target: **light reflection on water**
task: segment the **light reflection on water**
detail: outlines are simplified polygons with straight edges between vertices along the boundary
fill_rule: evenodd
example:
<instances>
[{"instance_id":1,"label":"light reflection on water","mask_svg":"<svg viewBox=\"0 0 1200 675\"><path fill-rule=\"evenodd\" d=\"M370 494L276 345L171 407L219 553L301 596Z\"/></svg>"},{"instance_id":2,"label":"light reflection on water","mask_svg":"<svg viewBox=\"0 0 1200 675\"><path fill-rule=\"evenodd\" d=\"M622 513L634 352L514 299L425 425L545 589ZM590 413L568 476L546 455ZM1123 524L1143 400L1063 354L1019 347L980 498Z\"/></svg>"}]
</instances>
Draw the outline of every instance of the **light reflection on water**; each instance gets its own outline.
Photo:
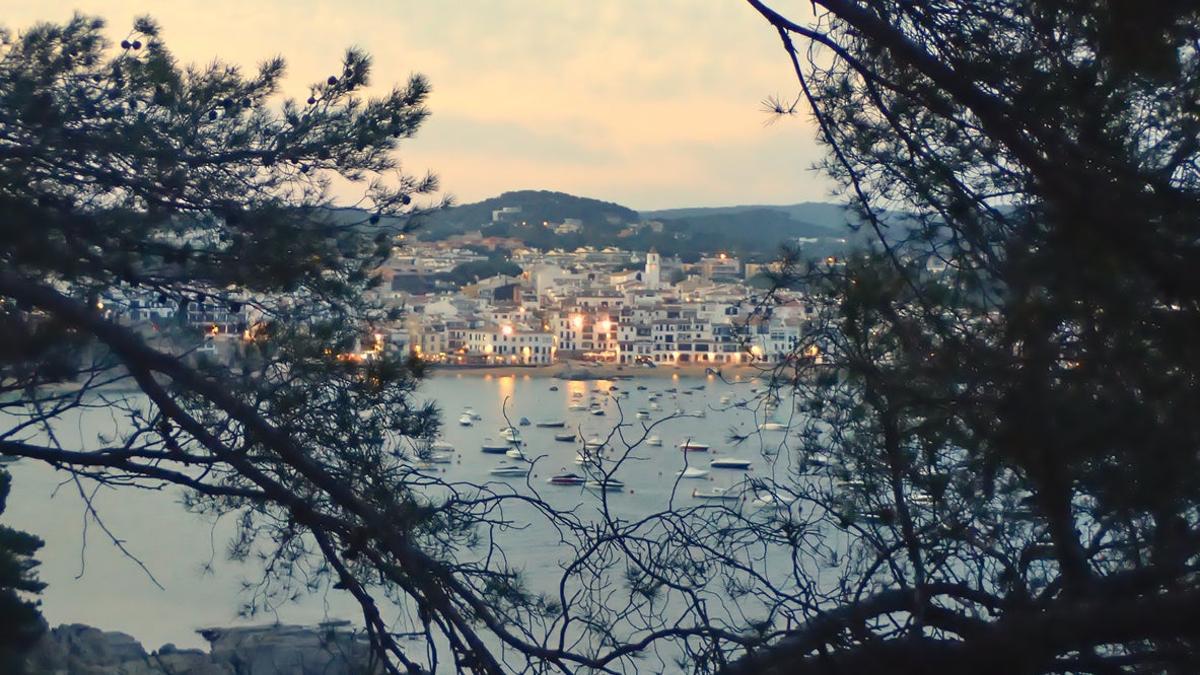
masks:
<instances>
[{"instance_id":1,"label":"light reflection on water","mask_svg":"<svg viewBox=\"0 0 1200 675\"><path fill-rule=\"evenodd\" d=\"M236 623L241 579L254 579L254 566L227 561L224 552L234 523L205 521L185 511L173 491L101 490L94 500L106 524L147 566L164 588L160 590L92 524L87 531L87 547L82 549L84 509L77 488L65 473L24 460L13 466L14 484L4 524L31 531L46 540L40 574L49 587L43 592L43 611L50 623L83 623L132 634L151 649L169 641L181 646L203 646L195 628ZM675 446L687 437L710 443L716 456L737 456L755 461L752 475L785 475L790 453L780 452L773 466L762 453L760 441L779 443L784 437L756 438L734 449L725 441L730 429L749 434L763 418L752 408L728 409L718 399L727 392L737 399L753 397L748 379L730 387L713 378L665 375L618 381L566 381L522 376L439 375L423 385L422 396L438 401L443 411L444 437L458 449L458 459L445 468L447 478L477 481L498 480L487 473L500 459L478 451L481 438L495 436L504 422L500 407L507 396L509 420L562 420L582 438L603 437L623 418L627 441L642 437L644 431L634 412L648 408L648 394L659 391L662 410L653 412L651 421L679 410L706 410L707 417L674 419L652 430L663 439L662 447L640 447L617 474L629 488L625 494L609 495L612 512L627 517L667 508L676 474L686 461L706 467L711 455L679 452ZM548 486L545 479L562 469L573 470L578 444L554 442L555 428L522 427L528 459L538 458L529 480L546 501L563 508L580 507L594 514L599 505L596 494L580 488ZM534 588L555 581L567 552L548 528L540 524L516 534L520 545L510 548L510 561L524 568ZM330 618L358 618L354 602L336 591L306 598L251 621L256 624L277 619L286 623L312 623ZM67 447L97 447L97 434L113 434L115 421L105 410L91 410L80 418L65 420L58 431ZM691 489L733 485L743 477L743 472L713 470L706 481L681 481L674 503L692 506ZM585 405L592 396L605 407L605 416L566 410L577 391ZM457 417L468 405L484 417L472 427L459 427ZM525 490L523 479L498 479ZM678 387L677 399L662 391Z\"/></svg>"}]
</instances>

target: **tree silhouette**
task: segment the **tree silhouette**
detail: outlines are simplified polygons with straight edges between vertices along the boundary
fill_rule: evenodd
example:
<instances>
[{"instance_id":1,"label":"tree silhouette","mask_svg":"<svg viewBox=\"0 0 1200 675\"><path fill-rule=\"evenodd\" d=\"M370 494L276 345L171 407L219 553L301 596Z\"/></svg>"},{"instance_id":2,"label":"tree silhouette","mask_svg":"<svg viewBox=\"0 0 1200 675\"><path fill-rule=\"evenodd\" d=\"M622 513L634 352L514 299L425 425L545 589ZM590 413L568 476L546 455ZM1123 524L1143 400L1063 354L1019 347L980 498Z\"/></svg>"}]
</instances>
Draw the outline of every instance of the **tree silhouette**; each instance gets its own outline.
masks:
<instances>
[{"instance_id":1,"label":"tree silhouette","mask_svg":"<svg viewBox=\"0 0 1200 675\"><path fill-rule=\"evenodd\" d=\"M1200 11L1191 3L1163 3L1145 11L1118 3L1078 2L918 3L817 0L811 19L796 22L756 0L749 0L779 36L801 85L800 99L767 103L777 113L810 109L829 152L823 167L838 180L863 223L877 234L874 250L831 265L788 260L787 283L804 283L821 311L792 362L776 373L806 414L802 454L829 453L836 466L788 484L846 535L839 583L812 594L799 626L738 666L744 672L1191 672L1197 668L1195 566L1198 559L1197 425L1190 411L1199 395L1193 336L1199 323L1194 275L1200 204L1197 26Z\"/></svg>"},{"instance_id":2,"label":"tree silhouette","mask_svg":"<svg viewBox=\"0 0 1200 675\"><path fill-rule=\"evenodd\" d=\"M34 645L44 632L45 625L37 606L26 596L39 593L45 586L38 580L34 570L38 564L33 557L44 543L33 535L0 525L0 664L5 672L16 673L23 672L24 654ZM6 471L0 470L0 516L5 509L11 485L11 475Z\"/></svg>"}]
</instances>

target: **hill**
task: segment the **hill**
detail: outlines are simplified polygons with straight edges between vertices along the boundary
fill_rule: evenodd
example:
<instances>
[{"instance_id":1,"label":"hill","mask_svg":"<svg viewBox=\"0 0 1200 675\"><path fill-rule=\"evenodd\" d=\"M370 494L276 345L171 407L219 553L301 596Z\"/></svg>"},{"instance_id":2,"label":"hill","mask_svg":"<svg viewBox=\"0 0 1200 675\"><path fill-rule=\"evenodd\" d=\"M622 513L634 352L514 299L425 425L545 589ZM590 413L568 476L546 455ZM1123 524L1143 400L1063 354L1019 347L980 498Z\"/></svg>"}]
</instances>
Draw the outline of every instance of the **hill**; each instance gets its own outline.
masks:
<instances>
[{"instance_id":1,"label":"hill","mask_svg":"<svg viewBox=\"0 0 1200 675\"><path fill-rule=\"evenodd\" d=\"M509 208L521 209L510 220L510 224L525 222L531 225L547 222L559 223L568 218L581 220L585 228L618 231L624 223L638 222L641 216L633 209L610 202L546 190L522 190L503 193L499 196L468 204L452 207L431 216L425 221L423 239L434 239L491 226L493 211Z\"/></svg>"},{"instance_id":2,"label":"hill","mask_svg":"<svg viewBox=\"0 0 1200 675\"><path fill-rule=\"evenodd\" d=\"M640 212L616 203L545 190L510 191L493 198L449 208L424 218L417 236L427 241L478 230L485 236L512 237L535 249L618 246L625 249L646 250L653 247L666 255L677 255L689 260L718 251L759 259L774 255L784 243L802 239L814 254L836 251L860 240L848 225L849 217L843 206L827 203L672 209ZM541 225L545 223L558 224L573 218L583 225L580 231L561 234ZM506 209L512 210L495 220L492 213Z\"/></svg>"}]
</instances>

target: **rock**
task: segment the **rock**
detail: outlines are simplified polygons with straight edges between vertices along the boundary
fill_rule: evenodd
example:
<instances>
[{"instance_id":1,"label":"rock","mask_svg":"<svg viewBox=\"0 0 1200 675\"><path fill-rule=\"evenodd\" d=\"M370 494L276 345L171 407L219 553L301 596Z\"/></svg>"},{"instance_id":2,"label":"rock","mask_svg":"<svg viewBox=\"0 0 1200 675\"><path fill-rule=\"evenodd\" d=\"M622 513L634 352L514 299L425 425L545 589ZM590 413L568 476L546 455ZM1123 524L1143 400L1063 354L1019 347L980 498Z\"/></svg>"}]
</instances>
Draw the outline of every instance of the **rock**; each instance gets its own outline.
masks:
<instances>
[{"instance_id":1,"label":"rock","mask_svg":"<svg viewBox=\"0 0 1200 675\"><path fill-rule=\"evenodd\" d=\"M366 672L369 655L368 643L349 628L348 622L334 622L313 627L277 625L206 629L199 631L210 643L210 653L197 649L179 649L168 643L150 655L136 639L124 633L103 631L84 625L62 625L48 632L28 659L28 672L51 675L244 675L359 675Z\"/></svg>"}]
</instances>

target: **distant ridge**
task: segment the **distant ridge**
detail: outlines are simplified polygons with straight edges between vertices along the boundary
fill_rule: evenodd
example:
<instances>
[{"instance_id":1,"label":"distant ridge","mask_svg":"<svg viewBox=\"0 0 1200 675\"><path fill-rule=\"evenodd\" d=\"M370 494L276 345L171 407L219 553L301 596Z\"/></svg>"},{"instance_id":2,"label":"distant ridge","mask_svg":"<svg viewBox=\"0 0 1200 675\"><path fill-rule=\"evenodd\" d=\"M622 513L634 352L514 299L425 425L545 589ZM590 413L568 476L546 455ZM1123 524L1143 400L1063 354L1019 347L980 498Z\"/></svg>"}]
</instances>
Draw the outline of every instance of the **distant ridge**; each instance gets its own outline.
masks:
<instances>
[{"instance_id":1,"label":"distant ridge","mask_svg":"<svg viewBox=\"0 0 1200 675\"><path fill-rule=\"evenodd\" d=\"M776 211L784 213L793 220L844 231L852 217L843 205L823 202L804 202L789 205L745 205L714 207L690 207L644 211L640 212L641 218L664 220L729 215L751 212Z\"/></svg>"},{"instance_id":2,"label":"distant ridge","mask_svg":"<svg viewBox=\"0 0 1200 675\"><path fill-rule=\"evenodd\" d=\"M788 205L750 205L665 209L640 212L614 202L545 190L514 190L490 198L445 209L422 219L418 237L425 240L436 240L476 231L484 236L517 239L527 246L538 249L614 246L645 251L653 247L665 254L693 258L706 254L724 252L755 257L769 257L778 253L781 244L799 242L816 251L841 249L859 239L849 225L852 217L844 207L831 203L807 202ZM553 228L567 220L574 224L569 228Z\"/></svg>"}]
</instances>

